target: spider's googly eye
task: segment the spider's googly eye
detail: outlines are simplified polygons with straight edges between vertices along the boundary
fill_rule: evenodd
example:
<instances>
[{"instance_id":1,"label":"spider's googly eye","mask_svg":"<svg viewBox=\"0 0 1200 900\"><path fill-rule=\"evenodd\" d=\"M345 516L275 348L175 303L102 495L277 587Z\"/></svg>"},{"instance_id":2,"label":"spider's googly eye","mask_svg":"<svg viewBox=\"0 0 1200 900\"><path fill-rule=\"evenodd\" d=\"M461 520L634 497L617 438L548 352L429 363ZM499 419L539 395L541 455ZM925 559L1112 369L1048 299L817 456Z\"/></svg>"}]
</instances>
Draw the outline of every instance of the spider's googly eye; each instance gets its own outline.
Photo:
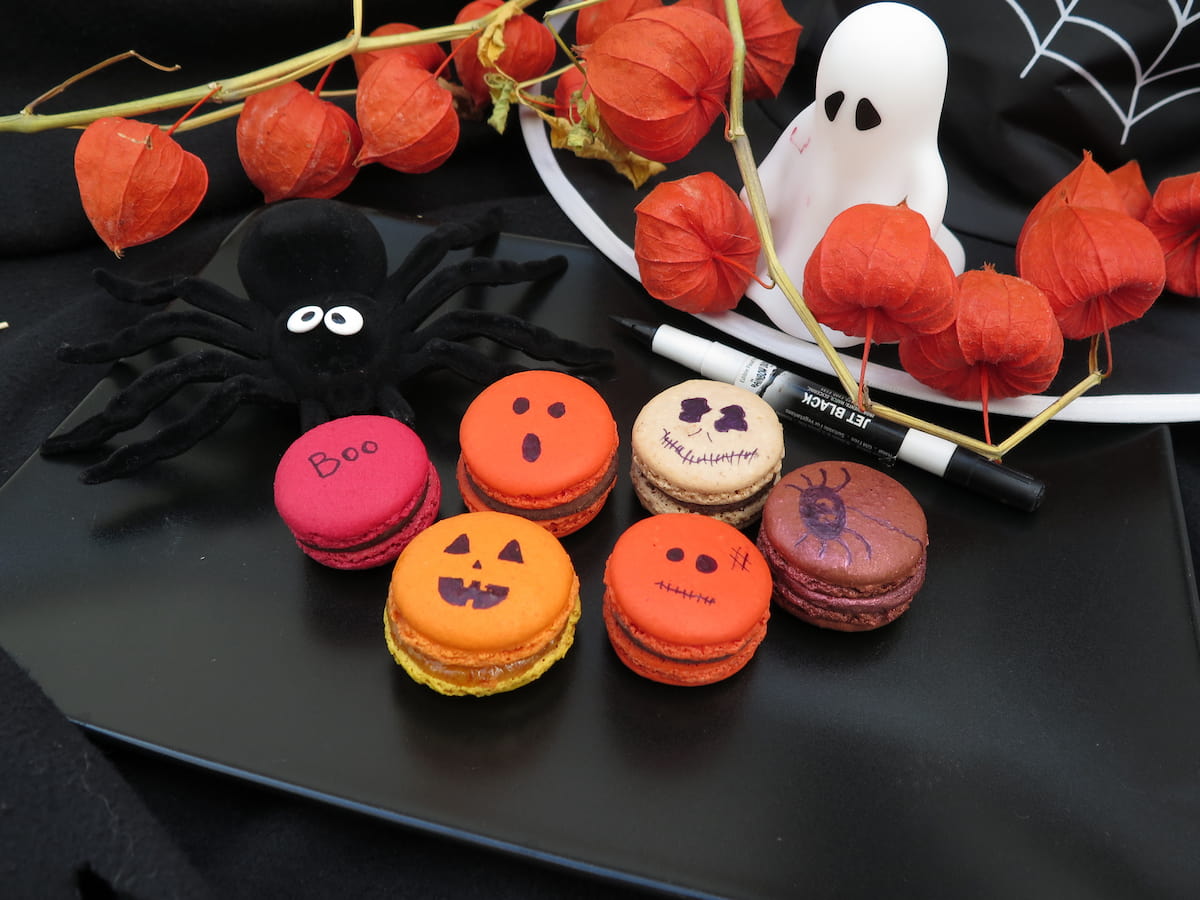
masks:
<instances>
[{"instance_id":1,"label":"spider's googly eye","mask_svg":"<svg viewBox=\"0 0 1200 900\"><path fill-rule=\"evenodd\" d=\"M327 329L335 334L342 336L350 336L358 333L362 329L364 322L362 314L355 308L348 306L336 306L324 314L324 322Z\"/></svg>"},{"instance_id":2,"label":"spider's googly eye","mask_svg":"<svg viewBox=\"0 0 1200 900\"><path fill-rule=\"evenodd\" d=\"M289 332L299 334L310 332L323 321L324 311L320 306L310 305L295 310L287 320L286 327Z\"/></svg>"}]
</instances>

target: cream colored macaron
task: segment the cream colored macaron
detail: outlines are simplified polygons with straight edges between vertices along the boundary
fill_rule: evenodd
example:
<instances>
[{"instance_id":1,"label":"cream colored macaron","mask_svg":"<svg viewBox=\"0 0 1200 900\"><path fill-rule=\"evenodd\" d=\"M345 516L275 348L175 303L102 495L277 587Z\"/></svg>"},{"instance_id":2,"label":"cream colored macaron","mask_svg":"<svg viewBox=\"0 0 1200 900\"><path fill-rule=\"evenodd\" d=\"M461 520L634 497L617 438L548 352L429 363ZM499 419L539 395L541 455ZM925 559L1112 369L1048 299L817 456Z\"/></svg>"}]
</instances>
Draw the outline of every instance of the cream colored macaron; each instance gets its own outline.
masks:
<instances>
[{"instance_id":1,"label":"cream colored macaron","mask_svg":"<svg viewBox=\"0 0 1200 900\"><path fill-rule=\"evenodd\" d=\"M761 512L770 488L779 479L784 449L782 427L774 410L759 396L743 388L712 380L694 379L675 385L652 398L643 408L634 423L631 440L632 458L631 477L638 499L647 510L654 514L686 512L705 514L741 528L753 522Z\"/></svg>"}]
</instances>

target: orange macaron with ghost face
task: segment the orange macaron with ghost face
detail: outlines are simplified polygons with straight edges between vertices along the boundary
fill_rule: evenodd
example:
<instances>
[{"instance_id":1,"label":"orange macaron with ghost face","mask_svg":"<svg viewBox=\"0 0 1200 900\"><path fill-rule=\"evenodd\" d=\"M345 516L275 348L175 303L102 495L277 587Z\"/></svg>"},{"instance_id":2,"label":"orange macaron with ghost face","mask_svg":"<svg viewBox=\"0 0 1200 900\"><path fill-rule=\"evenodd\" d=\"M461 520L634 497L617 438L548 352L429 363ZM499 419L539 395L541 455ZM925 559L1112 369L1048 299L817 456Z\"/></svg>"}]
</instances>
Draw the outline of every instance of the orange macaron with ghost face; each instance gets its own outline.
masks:
<instances>
[{"instance_id":1,"label":"orange macaron with ghost face","mask_svg":"<svg viewBox=\"0 0 1200 900\"><path fill-rule=\"evenodd\" d=\"M531 369L502 378L483 390L469 406L460 424L460 454L456 480L469 511L493 510L521 516L539 524L557 536L567 535L594 519L615 485L618 438L615 421L603 397L584 381L561 372Z\"/></svg>"},{"instance_id":2,"label":"orange macaron with ghost face","mask_svg":"<svg viewBox=\"0 0 1200 900\"><path fill-rule=\"evenodd\" d=\"M764 637L769 617L772 585L770 569L755 545L739 529L711 517L686 512L651 516L630 526L617 541L606 564L603 612L610 641L619 658L634 672L652 680L675 685L702 685L732 676L749 662Z\"/></svg>"}]
</instances>

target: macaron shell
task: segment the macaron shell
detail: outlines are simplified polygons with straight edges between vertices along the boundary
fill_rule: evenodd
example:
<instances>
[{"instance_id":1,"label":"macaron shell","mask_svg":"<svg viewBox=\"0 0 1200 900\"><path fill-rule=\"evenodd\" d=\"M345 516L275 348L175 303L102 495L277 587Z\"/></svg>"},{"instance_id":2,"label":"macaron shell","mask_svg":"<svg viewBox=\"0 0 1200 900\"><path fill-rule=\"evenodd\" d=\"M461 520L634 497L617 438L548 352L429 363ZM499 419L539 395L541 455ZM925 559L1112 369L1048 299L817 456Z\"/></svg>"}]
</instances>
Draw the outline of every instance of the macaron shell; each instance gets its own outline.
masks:
<instances>
[{"instance_id":1,"label":"macaron shell","mask_svg":"<svg viewBox=\"0 0 1200 900\"><path fill-rule=\"evenodd\" d=\"M390 606L385 609L385 639L391 655L413 680L445 695L454 696L485 696L517 689L539 678L555 663L564 657L573 644L576 626L581 614L581 604L576 580L568 616L560 633L546 645L536 650L532 656L518 665L512 663L494 663L484 659L470 669L470 677L463 677L461 672L453 676L448 673L444 664L431 666L425 657L404 641L402 629L392 615Z\"/></svg>"},{"instance_id":2,"label":"macaron shell","mask_svg":"<svg viewBox=\"0 0 1200 900\"><path fill-rule=\"evenodd\" d=\"M635 493L642 506L653 514L688 513L698 513L718 519L737 528L748 526L759 515L766 501L770 489L778 476L780 469L778 465L767 480L760 485L753 485L739 491L711 495L702 497L693 491L691 500L684 500L671 494L672 487L669 483L665 486L648 471L635 453L631 462L630 477Z\"/></svg>"},{"instance_id":3,"label":"macaron shell","mask_svg":"<svg viewBox=\"0 0 1200 900\"><path fill-rule=\"evenodd\" d=\"M595 518L609 497L616 482L616 454L615 449L605 469L594 478L577 486L577 490L558 496L529 501L529 506L515 506L493 496L482 493L468 470L461 455L456 468L456 482L465 506L471 511L498 511L521 516L537 523L558 537L573 533Z\"/></svg>"},{"instance_id":4,"label":"macaron shell","mask_svg":"<svg viewBox=\"0 0 1200 900\"><path fill-rule=\"evenodd\" d=\"M421 505L401 511L397 521L405 523L399 529L359 546L352 545L349 549L325 550L306 544L298 539L297 544L303 552L316 561L330 567L348 570L370 568L387 564L395 560L412 538L434 522L439 514L441 494L441 481L436 469L431 462L427 469L427 480L425 489L416 499Z\"/></svg>"},{"instance_id":5,"label":"macaron shell","mask_svg":"<svg viewBox=\"0 0 1200 900\"><path fill-rule=\"evenodd\" d=\"M606 592L603 608L603 615L611 645L622 662L638 675L664 684L687 686L709 684L729 677L742 669L752 658L765 635L770 612L767 608L754 629L740 640L700 648L672 645L641 631L622 618L610 593Z\"/></svg>"},{"instance_id":6,"label":"macaron shell","mask_svg":"<svg viewBox=\"0 0 1200 900\"><path fill-rule=\"evenodd\" d=\"M528 370L502 378L484 389L472 402L462 418L459 435L463 459L474 480L488 494L514 506L554 506L591 488L604 474L618 446L617 426L603 397L586 382L561 372L546 370Z\"/></svg>"},{"instance_id":7,"label":"macaron shell","mask_svg":"<svg viewBox=\"0 0 1200 900\"><path fill-rule=\"evenodd\" d=\"M645 476L670 495L689 502L733 502L770 484L778 473L784 449L782 427L774 410L756 394L736 386L704 379L693 379L674 386L653 397L640 411L632 428L631 449Z\"/></svg>"},{"instance_id":8,"label":"macaron shell","mask_svg":"<svg viewBox=\"0 0 1200 900\"><path fill-rule=\"evenodd\" d=\"M410 536L430 521L427 510L437 511L442 487L421 440L410 428L391 418L380 416L349 416L321 424L298 437L284 453L276 469L274 484L275 507L303 550L317 560L341 568L361 567L390 561L403 543L396 535ZM374 545L388 545L387 552Z\"/></svg>"},{"instance_id":9,"label":"macaron shell","mask_svg":"<svg viewBox=\"0 0 1200 900\"><path fill-rule=\"evenodd\" d=\"M561 630L569 614L576 577L571 560L557 539L543 528L520 517L494 512L471 512L441 520L418 534L401 554L393 569L388 600L389 611L429 643L428 652L448 660L460 653L463 661L499 654L526 654L532 648L546 643Z\"/></svg>"},{"instance_id":10,"label":"macaron shell","mask_svg":"<svg viewBox=\"0 0 1200 900\"><path fill-rule=\"evenodd\" d=\"M926 518L920 504L899 482L873 468L851 462L831 461L810 464L787 473L772 490L763 511L759 542L769 544L785 564L830 585L849 588L861 595L875 595L912 576L925 554L928 538Z\"/></svg>"},{"instance_id":11,"label":"macaron shell","mask_svg":"<svg viewBox=\"0 0 1200 900\"><path fill-rule=\"evenodd\" d=\"M768 565L752 542L733 527L709 517L691 514L655 515L635 523L620 536L608 559L605 572L606 588L619 618L650 639L675 647L674 655L682 658L689 654L684 648L704 648L699 655L711 655L713 647L743 642L769 611L772 583Z\"/></svg>"}]
</instances>

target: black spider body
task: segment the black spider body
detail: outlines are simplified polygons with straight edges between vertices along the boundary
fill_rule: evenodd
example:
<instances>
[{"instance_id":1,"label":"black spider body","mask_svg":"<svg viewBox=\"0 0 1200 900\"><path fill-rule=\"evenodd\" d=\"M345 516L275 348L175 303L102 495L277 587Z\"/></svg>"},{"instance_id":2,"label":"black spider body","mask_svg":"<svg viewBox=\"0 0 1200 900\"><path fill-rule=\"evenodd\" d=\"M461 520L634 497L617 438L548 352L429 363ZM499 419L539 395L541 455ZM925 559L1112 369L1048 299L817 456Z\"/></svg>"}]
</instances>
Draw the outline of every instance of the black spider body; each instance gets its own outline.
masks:
<instances>
[{"instance_id":1,"label":"black spider body","mask_svg":"<svg viewBox=\"0 0 1200 900\"><path fill-rule=\"evenodd\" d=\"M447 252L473 246L499 232L498 211L472 223L442 225L422 238L393 273L388 274L384 240L364 213L333 200L294 200L266 209L250 225L239 251L238 272L247 296L241 297L201 278L182 276L148 284L130 281L100 270L96 280L119 301L156 306L180 297L188 307L156 310L109 340L59 350L60 359L71 362L115 361L179 337L198 340L202 348L150 366L111 400L104 410L43 444L43 453L54 454L94 447L133 427L187 384L209 384L207 396L193 409L146 440L123 445L80 476L90 483L126 476L154 462L179 454L222 425L243 402L296 406L304 430L331 419L354 414L379 413L412 425L414 412L399 388L422 372L443 369L484 385L522 367L492 359L464 341L482 336L542 360L587 367L608 360L609 352L568 340L517 317L474 309L458 309L433 317L440 306L466 285L532 282L561 273L567 263L561 255L524 263L478 256L442 266Z\"/></svg>"}]
</instances>

